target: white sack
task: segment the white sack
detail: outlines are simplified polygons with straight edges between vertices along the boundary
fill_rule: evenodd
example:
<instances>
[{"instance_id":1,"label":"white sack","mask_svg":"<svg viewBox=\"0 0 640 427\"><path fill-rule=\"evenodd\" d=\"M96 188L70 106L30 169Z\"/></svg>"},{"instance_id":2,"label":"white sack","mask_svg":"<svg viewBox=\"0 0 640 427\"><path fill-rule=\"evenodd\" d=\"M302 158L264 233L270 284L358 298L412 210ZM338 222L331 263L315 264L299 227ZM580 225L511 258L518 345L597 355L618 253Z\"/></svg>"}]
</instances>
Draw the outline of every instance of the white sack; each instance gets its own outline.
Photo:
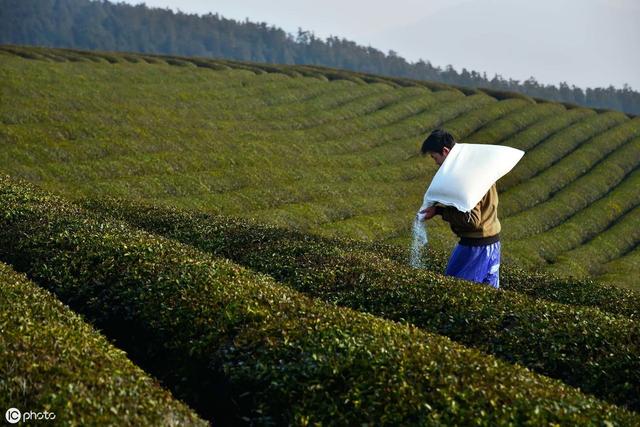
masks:
<instances>
[{"instance_id":1,"label":"white sack","mask_svg":"<svg viewBox=\"0 0 640 427\"><path fill-rule=\"evenodd\" d=\"M519 161L525 153L520 150L505 146L494 145L457 143L451 150L438 170L425 194L422 209L438 203L448 206L452 206L463 212L467 212L473 209L496 181L510 171Z\"/></svg>"}]
</instances>

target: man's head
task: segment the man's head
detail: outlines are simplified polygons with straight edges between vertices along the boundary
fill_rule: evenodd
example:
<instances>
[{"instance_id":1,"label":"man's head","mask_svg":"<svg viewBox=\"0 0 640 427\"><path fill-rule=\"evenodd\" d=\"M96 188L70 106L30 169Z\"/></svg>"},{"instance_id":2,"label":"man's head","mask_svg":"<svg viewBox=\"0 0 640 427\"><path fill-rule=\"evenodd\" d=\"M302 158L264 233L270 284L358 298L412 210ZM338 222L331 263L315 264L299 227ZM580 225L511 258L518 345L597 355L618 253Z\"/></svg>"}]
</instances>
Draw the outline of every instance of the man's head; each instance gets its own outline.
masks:
<instances>
[{"instance_id":1,"label":"man's head","mask_svg":"<svg viewBox=\"0 0 640 427\"><path fill-rule=\"evenodd\" d=\"M425 155L429 154L438 166L442 164L456 142L452 134L442 129L436 129L426 138L421 147L421 153Z\"/></svg>"}]
</instances>

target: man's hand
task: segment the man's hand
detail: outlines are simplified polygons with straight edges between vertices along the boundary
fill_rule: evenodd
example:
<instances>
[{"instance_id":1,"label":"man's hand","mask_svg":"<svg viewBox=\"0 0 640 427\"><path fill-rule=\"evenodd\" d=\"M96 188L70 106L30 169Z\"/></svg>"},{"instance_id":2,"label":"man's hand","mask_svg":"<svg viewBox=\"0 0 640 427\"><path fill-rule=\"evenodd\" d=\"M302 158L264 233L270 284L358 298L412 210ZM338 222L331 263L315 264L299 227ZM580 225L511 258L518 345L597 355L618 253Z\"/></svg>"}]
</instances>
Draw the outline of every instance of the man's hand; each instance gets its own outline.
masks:
<instances>
[{"instance_id":1,"label":"man's hand","mask_svg":"<svg viewBox=\"0 0 640 427\"><path fill-rule=\"evenodd\" d=\"M436 216L436 208L437 207L433 206L424 209L420 211L419 212L421 220L424 221L428 220Z\"/></svg>"}]
</instances>

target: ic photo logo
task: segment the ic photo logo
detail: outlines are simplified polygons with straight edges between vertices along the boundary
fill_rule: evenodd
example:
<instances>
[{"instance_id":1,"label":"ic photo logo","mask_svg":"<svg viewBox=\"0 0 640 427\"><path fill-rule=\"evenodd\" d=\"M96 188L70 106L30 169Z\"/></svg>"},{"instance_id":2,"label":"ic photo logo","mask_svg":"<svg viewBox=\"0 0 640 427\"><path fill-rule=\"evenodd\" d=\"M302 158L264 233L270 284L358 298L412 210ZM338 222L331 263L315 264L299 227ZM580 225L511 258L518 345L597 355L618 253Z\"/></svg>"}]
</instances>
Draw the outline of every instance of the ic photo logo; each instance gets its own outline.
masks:
<instances>
[{"instance_id":1,"label":"ic photo logo","mask_svg":"<svg viewBox=\"0 0 640 427\"><path fill-rule=\"evenodd\" d=\"M5 413L5 418L8 423L12 424L16 424L20 422L32 421L51 420L57 419L55 413L47 411L41 412L37 412L31 411L22 413L19 409L15 408L9 408Z\"/></svg>"},{"instance_id":2,"label":"ic photo logo","mask_svg":"<svg viewBox=\"0 0 640 427\"><path fill-rule=\"evenodd\" d=\"M11 424L15 424L19 422L20 421L22 417L21 412L19 409L15 408L10 408L6 411L5 416L5 418L7 422Z\"/></svg>"}]
</instances>

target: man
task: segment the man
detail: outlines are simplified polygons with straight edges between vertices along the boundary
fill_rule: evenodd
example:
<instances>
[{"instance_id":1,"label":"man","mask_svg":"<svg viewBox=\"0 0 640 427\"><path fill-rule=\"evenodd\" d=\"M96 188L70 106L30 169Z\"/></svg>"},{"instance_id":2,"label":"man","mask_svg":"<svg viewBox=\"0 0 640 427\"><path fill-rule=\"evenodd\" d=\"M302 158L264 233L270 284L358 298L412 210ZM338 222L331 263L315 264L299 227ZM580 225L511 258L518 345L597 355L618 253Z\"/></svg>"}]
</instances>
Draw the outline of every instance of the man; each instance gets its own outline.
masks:
<instances>
[{"instance_id":1,"label":"man","mask_svg":"<svg viewBox=\"0 0 640 427\"><path fill-rule=\"evenodd\" d=\"M428 220L439 214L449 224L452 230L460 239L452 253L446 269L445 274L467 280L490 285L499 289L500 245L499 234L501 230L501 226L497 216L498 196L495 182L490 189L470 212L462 212L453 207L438 205L424 209L420 213L424 216L424 220ZM421 149L423 155L429 154L438 166L442 165L456 142L453 136L445 130L439 129L433 131L423 143Z\"/></svg>"}]
</instances>

